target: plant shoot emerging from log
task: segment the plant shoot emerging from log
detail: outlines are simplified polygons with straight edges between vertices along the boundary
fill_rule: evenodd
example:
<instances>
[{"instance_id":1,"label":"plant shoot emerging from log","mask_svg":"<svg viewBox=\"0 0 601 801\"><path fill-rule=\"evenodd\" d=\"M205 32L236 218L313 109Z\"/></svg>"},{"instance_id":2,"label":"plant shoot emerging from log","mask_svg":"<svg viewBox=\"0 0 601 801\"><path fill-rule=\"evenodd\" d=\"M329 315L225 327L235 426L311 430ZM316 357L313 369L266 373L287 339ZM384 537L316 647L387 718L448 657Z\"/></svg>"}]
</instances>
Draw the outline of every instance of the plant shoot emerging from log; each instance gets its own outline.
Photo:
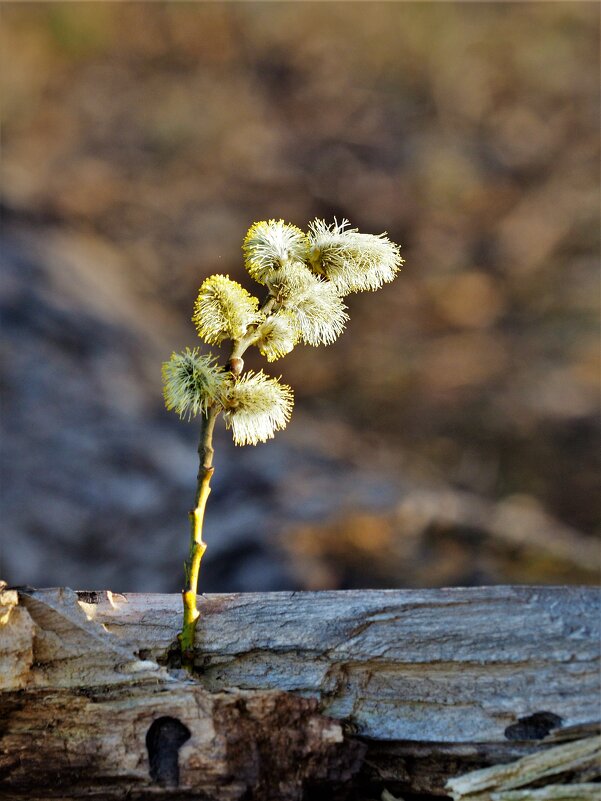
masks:
<instances>
[{"instance_id":1,"label":"plant shoot emerging from log","mask_svg":"<svg viewBox=\"0 0 601 801\"><path fill-rule=\"evenodd\" d=\"M206 548L202 535L204 512L210 491L210 481L214 470L212 438L216 420L221 413L236 445L257 444L268 440L290 420L294 396L290 387L261 372L244 372L243 354L253 345L270 363L284 356L300 342L314 346L333 343L342 332L348 319L343 297L352 292L375 290L395 278L403 262L398 247L384 235L361 234L345 220L340 224L316 220L309 224L308 234L282 220L269 220L253 224L244 238L243 249L246 269L251 277L268 290L262 303L229 276L213 275L202 283L194 307L193 320L199 336L209 345L217 345L228 339L231 343L230 356L226 366L220 366L213 355L187 348L162 365L165 405L186 420L200 415L199 467L194 505L190 513L190 547L185 569L184 609L182 630L179 636L183 667L192 672L195 631L198 618L197 591L200 563Z\"/></svg>"}]
</instances>

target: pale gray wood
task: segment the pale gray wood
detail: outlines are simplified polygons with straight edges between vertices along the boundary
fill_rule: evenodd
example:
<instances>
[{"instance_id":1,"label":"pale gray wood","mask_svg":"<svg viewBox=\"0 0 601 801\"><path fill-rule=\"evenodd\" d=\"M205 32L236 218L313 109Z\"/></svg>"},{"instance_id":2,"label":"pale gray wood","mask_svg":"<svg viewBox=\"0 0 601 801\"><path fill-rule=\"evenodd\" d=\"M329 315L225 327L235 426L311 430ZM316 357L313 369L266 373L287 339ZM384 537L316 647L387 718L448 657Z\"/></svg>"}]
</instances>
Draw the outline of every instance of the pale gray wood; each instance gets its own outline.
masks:
<instances>
[{"instance_id":1,"label":"pale gray wood","mask_svg":"<svg viewBox=\"0 0 601 801\"><path fill-rule=\"evenodd\" d=\"M599 801L601 797L601 786L597 783L578 783L580 784L556 785L549 785L543 788L513 791L503 791L492 793L489 801Z\"/></svg>"},{"instance_id":2,"label":"pale gray wood","mask_svg":"<svg viewBox=\"0 0 601 801\"><path fill-rule=\"evenodd\" d=\"M600 592L590 588L500 588L219 595L202 597L197 655L198 683L176 669L167 654L180 626L181 598L175 595L121 595L108 592L74 593L68 590L6 591L0 599L0 695L0 776L5 770L18 798L118 798L125 787L132 798L164 797L151 782L144 738L151 721L162 715L180 719L192 733L192 742L181 747L181 781L177 798L234 798L251 788L249 798L269 798L269 784L259 782L252 754L260 751L283 780L275 798L297 798L304 780L295 767L299 759L310 777L337 777L355 787L386 788L398 795L417 793L446 795L445 782L470 770L515 759L547 747L545 719L557 722L548 739L549 745L593 734L598 716ZM64 795L35 794L30 785L57 763L73 781ZM369 750L358 775L359 750L365 743ZM339 719L340 724L319 716L320 711ZM348 736L353 731L363 736L363 743Z\"/></svg>"},{"instance_id":3,"label":"pale gray wood","mask_svg":"<svg viewBox=\"0 0 601 801\"><path fill-rule=\"evenodd\" d=\"M323 712L348 723L358 734L382 741L434 741L440 744L509 743L506 729L520 719L541 712L554 713L565 727L590 722L599 717L601 593L596 588L489 587L468 589L363 591L211 595L202 597L196 663L201 684L212 691L236 687L248 689L276 688L319 699ZM97 593L81 597L88 615L111 632L133 643L144 657L158 658L175 639L180 623L181 603L180 596Z\"/></svg>"},{"instance_id":4,"label":"pale gray wood","mask_svg":"<svg viewBox=\"0 0 601 801\"><path fill-rule=\"evenodd\" d=\"M305 783L348 782L361 766L364 745L344 739L341 724L318 714L316 701L276 691L209 693L182 671L170 671L151 660L138 658L130 644L115 637L87 617L74 592L67 590L25 594L0 590L0 799L75 801L94 798L100 801L182 799L202 801L300 801Z\"/></svg>"},{"instance_id":5,"label":"pale gray wood","mask_svg":"<svg viewBox=\"0 0 601 801\"><path fill-rule=\"evenodd\" d=\"M592 800L601 796L601 786L589 780L601 778L601 736L594 736L550 747L543 751L526 756L511 763L478 770L448 781L447 787L454 801L525 801L539 799L575 799L580 797ZM573 784L563 785L555 780L563 775L568 775ZM524 788L533 787L540 789L535 794Z\"/></svg>"}]
</instances>

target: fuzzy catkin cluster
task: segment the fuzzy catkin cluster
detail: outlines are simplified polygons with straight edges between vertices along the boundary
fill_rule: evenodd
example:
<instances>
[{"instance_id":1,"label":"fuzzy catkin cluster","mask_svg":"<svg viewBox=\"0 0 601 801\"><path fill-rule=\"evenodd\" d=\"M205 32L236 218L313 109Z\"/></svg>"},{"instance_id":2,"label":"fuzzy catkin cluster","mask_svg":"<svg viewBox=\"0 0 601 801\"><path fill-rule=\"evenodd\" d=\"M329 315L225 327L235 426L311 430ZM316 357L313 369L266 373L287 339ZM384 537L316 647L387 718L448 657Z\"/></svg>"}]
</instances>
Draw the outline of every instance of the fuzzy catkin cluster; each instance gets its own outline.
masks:
<instances>
[{"instance_id":1,"label":"fuzzy catkin cluster","mask_svg":"<svg viewBox=\"0 0 601 801\"><path fill-rule=\"evenodd\" d=\"M255 444L265 441L287 425L293 406L293 396L291 388L260 372L242 374L242 355L248 347L255 346L270 363L284 356L300 342L314 346L333 343L344 329L348 316L343 297L349 293L377 289L394 279L403 263L398 247L384 235L362 234L345 220L328 224L321 219L310 222L307 233L281 219L253 223L244 240L243 249L246 270L255 281L265 287L266 297L262 303L229 276L214 275L203 281L194 305L193 321L200 337L209 345L217 345L228 339L232 342L232 356L227 369L218 365L211 354L203 355L197 348L173 355L163 366L164 395L167 408L188 419L199 414L207 415L210 409L222 413L236 445Z\"/></svg>"}]
</instances>

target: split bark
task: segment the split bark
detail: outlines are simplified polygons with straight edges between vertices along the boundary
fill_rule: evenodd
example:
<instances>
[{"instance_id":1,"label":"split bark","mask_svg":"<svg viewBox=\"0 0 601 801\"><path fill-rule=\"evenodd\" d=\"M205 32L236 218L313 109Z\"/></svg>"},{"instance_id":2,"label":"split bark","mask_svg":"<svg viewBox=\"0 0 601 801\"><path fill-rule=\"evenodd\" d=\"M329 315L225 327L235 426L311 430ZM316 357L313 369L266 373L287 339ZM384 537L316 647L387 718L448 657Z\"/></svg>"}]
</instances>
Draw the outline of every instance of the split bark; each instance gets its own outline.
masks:
<instances>
[{"instance_id":1,"label":"split bark","mask_svg":"<svg viewBox=\"0 0 601 801\"><path fill-rule=\"evenodd\" d=\"M570 801L596 801L601 795L601 785L592 781L601 779L601 736L594 736L551 747L544 751L526 756L510 764L497 766L473 772L461 777L450 780L447 785L454 801L553 801L563 799ZM570 784L556 783L559 778L566 775L570 777Z\"/></svg>"}]
</instances>

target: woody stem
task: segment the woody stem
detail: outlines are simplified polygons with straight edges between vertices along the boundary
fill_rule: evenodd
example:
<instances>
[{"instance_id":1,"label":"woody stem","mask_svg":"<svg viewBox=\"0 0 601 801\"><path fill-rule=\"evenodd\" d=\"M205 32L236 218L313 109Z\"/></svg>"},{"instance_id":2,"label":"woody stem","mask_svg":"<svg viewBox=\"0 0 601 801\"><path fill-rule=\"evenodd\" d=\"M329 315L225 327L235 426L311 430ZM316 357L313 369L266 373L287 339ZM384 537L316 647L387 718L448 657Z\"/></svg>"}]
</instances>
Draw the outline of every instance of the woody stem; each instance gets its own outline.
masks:
<instances>
[{"instance_id":1,"label":"woody stem","mask_svg":"<svg viewBox=\"0 0 601 801\"><path fill-rule=\"evenodd\" d=\"M194 508L189 512L190 526L190 545L189 556L186 566L186 586L182 593L184 610L182 631L179 636L183 667L191 673L193 669L195 634L199 612L197 606L197 589L200 564L207 546L203 540L202 533L205 508L211 490L210 483L214 470L212 464L214 451L211 443L216 419L220 409L213 404L203 417L200 440L198 448L199 466L194 504Z\"/></svg>"}]
</instances>

